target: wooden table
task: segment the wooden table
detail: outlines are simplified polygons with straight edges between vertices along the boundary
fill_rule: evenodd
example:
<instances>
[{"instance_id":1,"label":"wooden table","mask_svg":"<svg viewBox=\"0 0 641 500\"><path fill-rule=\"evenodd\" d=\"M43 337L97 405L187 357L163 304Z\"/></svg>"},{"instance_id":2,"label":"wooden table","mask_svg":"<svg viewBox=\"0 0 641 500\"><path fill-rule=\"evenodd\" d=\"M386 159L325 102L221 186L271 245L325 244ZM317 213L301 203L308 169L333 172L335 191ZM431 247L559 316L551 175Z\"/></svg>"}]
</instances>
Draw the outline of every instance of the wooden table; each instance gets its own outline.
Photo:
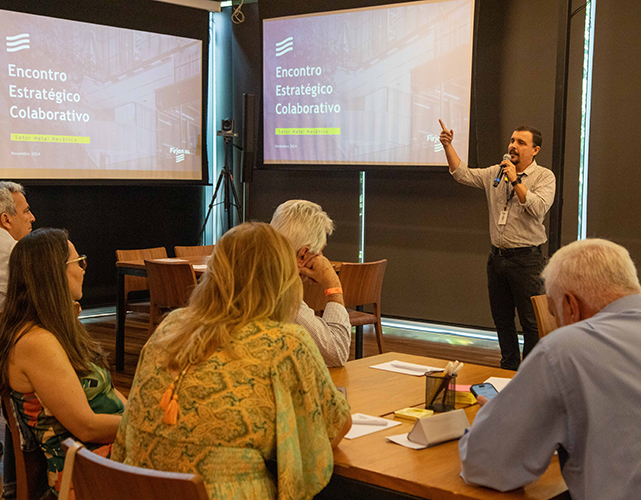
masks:
<instances>
[{"instance_id":1,"label":"wooden table","mask_svg":"<svg viewBox=\"0 0 641 500\"><path fill-rule=\"evenodd\" d=\"M567 488L561 475L557 456L553 458L550 466L544 475L532 484L509 493L500 493L490 489L466 485L460 477L460 462L457 440L422 450L414 450L386 441L384 437L409 432L414 423L402 421L402 425L352 440L343 440L334 452L334 477L321 497L358 499L425 498L437 500L464 499L520 499L545 500L564 497ZM344 367L329 369L336 385L345 387L352 412L392 418L393 411L406 407L424 404L425 378L371 369L370 365L396 360L444 368L446 361L397 353L386 353L350 362ZM457 384L481 383L491 376L512 378L514 372L484 366L465 364L458 376ZM465 409L471 423L479 407L475 405Z\"/></svg>"},{"instance_id":2,"label":"wooden table","mask_svg":"<svg viewBox=\"0 0 641 500\"><path fill-rule=\"evenodd\" d=\"M125 275L147 277L144 260L132 260L130 261L119 261L116 263L117 273L117 293L116 316L116 332L115 353L116 371L124 371L124 362L125 318L126 314L125 305ZM209 256L191 256L178 259L154 259L158 261L183 262L187 262L193 265L202 265L207 263ZM199 276L205 272L201 269L195 269L196 276Z\"/></svg>"}]
</instances>

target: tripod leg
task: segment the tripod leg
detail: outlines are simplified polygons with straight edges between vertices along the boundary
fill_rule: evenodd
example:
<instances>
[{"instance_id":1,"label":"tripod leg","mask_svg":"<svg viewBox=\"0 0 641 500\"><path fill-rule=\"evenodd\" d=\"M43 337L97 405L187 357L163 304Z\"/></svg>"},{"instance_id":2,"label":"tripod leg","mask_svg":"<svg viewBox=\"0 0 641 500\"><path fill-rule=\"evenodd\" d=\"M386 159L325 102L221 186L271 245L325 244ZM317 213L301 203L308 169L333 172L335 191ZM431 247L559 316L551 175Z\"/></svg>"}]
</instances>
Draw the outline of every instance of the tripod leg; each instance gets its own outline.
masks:
<instances>
[{"instance_id":1,"label":"tripod leg","mask_svg":"<svg viewBox=\"0 0 641 500\"><path fill-rule=\"evenodd\" d=\"M230 180L231 192L233 200L232 204L236 207L239 222L242 222L242 217L239 204L239 199L232 176L230 175Z\"/></svg>"},{"instance_id":2,"label":"tripod leg","mask_svg":"<svg viewBox=\"0 0 641 500\"><path fill-rule=\"evenodd\" d=\"M224 176L224 170L219 175L213 195L210 203L209 208L197 240L197 244L202 244L202 237L205 231L206 225L208 220L210 216L222 181Z\"/></svg>"}]
</instances>

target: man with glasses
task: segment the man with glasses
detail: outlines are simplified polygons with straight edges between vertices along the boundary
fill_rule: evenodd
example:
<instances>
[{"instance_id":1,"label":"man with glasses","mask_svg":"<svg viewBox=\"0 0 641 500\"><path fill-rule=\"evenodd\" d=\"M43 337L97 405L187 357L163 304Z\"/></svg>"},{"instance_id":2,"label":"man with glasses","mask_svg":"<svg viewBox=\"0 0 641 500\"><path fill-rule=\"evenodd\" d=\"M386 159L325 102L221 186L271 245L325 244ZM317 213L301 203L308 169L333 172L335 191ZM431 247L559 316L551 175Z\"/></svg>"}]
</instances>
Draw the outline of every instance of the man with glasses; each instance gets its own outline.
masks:
<instances>
[{"instance_id":1,"label":"man with glasses","mask_svg":"<svg viewBox=\"0 0 641 500\"><path fill-rule=\"evenodd\" d=\"M0 311L2 310L6 294L9 269L9 258L12 250L17 241L31 232L33 223L35 219L26 200L23 187L19 184L12 182L4 181L0 181Z\"/></svg>"}]
</instances>

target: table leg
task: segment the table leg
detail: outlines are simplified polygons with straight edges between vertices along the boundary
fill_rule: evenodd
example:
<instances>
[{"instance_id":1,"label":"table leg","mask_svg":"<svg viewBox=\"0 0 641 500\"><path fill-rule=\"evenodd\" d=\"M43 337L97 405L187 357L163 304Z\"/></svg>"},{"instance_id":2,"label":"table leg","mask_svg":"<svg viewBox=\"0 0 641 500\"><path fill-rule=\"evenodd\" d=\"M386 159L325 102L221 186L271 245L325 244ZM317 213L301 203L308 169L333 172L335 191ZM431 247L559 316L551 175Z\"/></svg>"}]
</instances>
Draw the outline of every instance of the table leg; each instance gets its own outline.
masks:
<instances>
[{"instance_id":1,"label":"table leg","mask_svg":"<svg viewBox=\"0 0 641 500\"><path fill-rule=\"evenodd\" d=\"M363 326L355 326L355 359L361 359L363 356ZM364 306L360 305L355 307L356 311L363 312Z\"/></svg>"},{"instance_id":2,"label":"table leg","mask_svg":"<svg viewBox=\"0 0 641 500\"><path fill-rule=\"evenodd\" d=\"M115 351L116 371L120 372L124 371L124 348L125 326L125 318L126 314L125 305L125 274L119 271L117 274L117 293L116 316L116 328Z\"/></svg>"},{"instance_id":3,"label":"table leg","mask_svg":"<svg viewBox=\"0 0 641 500\"><path fill-rule=\"evenodd\" d=\"M355 359L361 359L363 356L363 326L355 326Z\"/></svg>"}]
</instances>

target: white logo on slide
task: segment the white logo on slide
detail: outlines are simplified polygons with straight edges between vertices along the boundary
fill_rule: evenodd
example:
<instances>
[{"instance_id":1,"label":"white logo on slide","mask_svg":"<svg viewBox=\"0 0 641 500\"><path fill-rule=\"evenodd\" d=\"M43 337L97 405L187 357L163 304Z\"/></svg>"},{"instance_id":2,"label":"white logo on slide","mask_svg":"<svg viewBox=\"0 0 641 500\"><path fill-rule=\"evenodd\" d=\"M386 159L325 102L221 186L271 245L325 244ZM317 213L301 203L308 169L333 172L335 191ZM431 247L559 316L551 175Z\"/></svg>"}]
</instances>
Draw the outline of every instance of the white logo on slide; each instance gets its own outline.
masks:
<instances>
[{"instance_id":1,"label":"white logo on slide","mask_svg":"<svg viewBox=\"0 0 641 500\"><path fill-rule=\"evenodd\" d=\"M7 52L15 52L26 49L30 49L30 35L26 33L13 36L6 36L6 48Z\"/></svg>"},{"instance_id":2,"label":"white logo on slide","mask_svg":"<svg viewBox=\"0 0 641 500\"><path fill-rule=\"evenodd\" d=\"M181 162L185 160L185 154L189 155L191 154L189 150L180 149L174 148L176 147L171 147L169 152L175 154L176 162L177 163Z\"/></svg>"},{"instance_id":3,"label":"white logo on slide","mask_svg":"<svg viewBox=\"0 0 641 500\"><path fill-rule=\"evenodd\" d=\"M427 143L428 142L434 142L434 152L439 152L444 150L444 148L442 144L441 144L439 140L439 136L435 134L428 134L426 138Z\"/></svg>"},{"instance_id":4,"label":"white logo on slide","mask_svg":"<svg viewBox=\"0 0 641 500\"><path fill-rule=\"evenodd\" d=\"M275 44L276 50L276 57L280 57L286 53L293 50L293 36L290 36L282 41Z\"/></svg>"}]
</instances>

